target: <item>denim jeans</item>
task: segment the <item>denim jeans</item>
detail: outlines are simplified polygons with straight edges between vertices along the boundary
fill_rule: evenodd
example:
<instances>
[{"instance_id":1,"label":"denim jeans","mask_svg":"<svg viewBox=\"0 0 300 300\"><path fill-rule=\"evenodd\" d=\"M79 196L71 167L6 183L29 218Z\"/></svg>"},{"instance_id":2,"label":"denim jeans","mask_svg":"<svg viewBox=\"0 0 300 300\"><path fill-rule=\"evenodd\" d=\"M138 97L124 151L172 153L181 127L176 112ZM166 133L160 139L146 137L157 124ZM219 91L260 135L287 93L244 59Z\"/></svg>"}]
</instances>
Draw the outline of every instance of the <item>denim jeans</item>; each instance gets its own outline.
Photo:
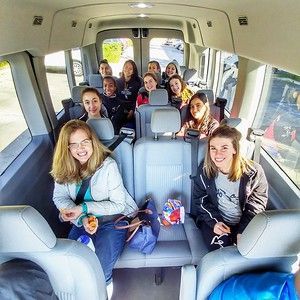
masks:
<instances>
[{"instance_id":1,"label":"denim jeans","mask_svg":"<svg viewBox=\"0 0 300 300\"><path fill-rule=\"evenodd\" d=\"M113 220L108 222L100 223L96 234L90 235L85 231L84 227L78 227L74 225L73 226L68 236L69 239L76 240L83 234L90 236L93 241L95 248L95 252L101 264L106 281L107 285L111 282L112 278L112 271L115 264L118 258L121 254L123 250L125 244L127 231L126 229L115 229ZM122 221L117 225L127 225L128 223L126 221Z\"/></svg>"}]
</instances>

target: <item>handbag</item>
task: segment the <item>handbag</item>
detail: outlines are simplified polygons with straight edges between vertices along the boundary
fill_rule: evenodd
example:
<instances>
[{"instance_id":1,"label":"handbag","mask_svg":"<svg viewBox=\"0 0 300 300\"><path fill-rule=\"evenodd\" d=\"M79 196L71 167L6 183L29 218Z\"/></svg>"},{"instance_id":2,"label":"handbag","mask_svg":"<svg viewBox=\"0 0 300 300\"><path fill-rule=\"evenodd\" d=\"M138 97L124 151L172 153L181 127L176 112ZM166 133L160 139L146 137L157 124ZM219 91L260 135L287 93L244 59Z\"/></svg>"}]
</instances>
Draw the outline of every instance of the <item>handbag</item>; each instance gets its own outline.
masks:
<instances>
[{"instance_id":1,"label":"handbag","mask_svg":"<svg viewBox=\"0 0 300 300\"><path fill-rule=\"evenodd\" d=\"M116 225L122 220L129 217L132 214L118 218L115 222L115 229L128 229L129 236L126 241L130 248L136 249L145 254L151 254L156 244L159 233L160 228L160 224L159 219L154 200L150 199L145 202L141 209L133 213L134 217L128 225L122 226Z\"/></svg>"}]
</instances>

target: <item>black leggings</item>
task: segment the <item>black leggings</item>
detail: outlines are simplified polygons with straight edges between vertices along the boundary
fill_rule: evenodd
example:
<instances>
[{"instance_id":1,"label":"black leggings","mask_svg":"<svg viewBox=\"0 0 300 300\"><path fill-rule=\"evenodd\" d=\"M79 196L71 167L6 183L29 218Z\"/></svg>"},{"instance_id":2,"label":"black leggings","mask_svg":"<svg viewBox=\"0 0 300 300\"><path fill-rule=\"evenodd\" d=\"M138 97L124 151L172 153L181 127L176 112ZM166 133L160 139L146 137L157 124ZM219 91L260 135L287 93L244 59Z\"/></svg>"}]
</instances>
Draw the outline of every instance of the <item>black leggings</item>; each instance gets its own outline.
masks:
<instances>
[{"instance_id":1,"label":"black leggings","mask_svg":"<svg viewBox=\"0 0 300 300\"><path fill-rule=\"evenodd\" d=\"M228 234L218 235L214 233L213 229L204 222L200 222L197 226L201 229L202 235L204 239L206 245L209 251L209 252L214 250L228 246L230 246L236 243L237 231L237 226L234 226L226 224L230 227L232 233Z\"/></svg>"}]
</instances>

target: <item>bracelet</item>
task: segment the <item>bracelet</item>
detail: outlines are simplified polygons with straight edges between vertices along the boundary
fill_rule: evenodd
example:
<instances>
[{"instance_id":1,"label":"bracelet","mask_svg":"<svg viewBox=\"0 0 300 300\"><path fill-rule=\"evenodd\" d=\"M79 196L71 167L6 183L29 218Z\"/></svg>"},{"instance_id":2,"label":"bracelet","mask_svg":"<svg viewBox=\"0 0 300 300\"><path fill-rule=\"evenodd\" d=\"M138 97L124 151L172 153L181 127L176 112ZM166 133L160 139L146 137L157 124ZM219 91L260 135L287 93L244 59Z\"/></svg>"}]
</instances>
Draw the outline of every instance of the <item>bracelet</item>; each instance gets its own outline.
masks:
<instances>
[{"instance_id":1,"label":"bracelet","mask_svg":"<svg viewBox=\"0 0 300 300\"><path fill-rule=\"evenodd\" d=\"M88 208L86 203L84 201L81 205L82 209L82 213L85 214L89 213L88 212Z\"/></svg>"}]
</instances>

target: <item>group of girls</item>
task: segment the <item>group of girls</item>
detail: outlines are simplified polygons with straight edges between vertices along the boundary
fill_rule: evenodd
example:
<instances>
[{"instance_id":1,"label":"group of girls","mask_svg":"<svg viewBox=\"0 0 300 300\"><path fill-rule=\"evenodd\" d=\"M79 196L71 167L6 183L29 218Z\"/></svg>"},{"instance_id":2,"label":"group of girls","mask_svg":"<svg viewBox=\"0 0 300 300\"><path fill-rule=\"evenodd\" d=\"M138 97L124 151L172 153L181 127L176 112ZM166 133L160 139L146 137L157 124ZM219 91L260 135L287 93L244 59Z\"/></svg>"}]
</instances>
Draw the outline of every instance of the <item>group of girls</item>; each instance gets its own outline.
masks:
<instances>
[{"instance_id":1,"label":"group of girls","mask_svg":"<svg viewBox=\"0 0 300 300\"><path fill-rule=\"evenodd\" d=\"M181 112L182 120L182 127L178 135L184 135L188 128L199 130L199 137L209 136L218 125L218 121L211 116L208 100L205 94L200 92L194 93L183 80L179 74L179 68L178 63L174 60L167 65L164 73L162 75L160 64L156 61L150 61L148 64L148 69L143 78L139 77L136 65L133 60L128 60L124 63L120 78L112 77L112 69L106 60L101 60L99 68L99 72L103 78L103 83L104 91L102 95L95 89L89 87L84 90L82 94L82 100L86 112L84 120L88 118L94 118L107 117L111 119L117 135L122 126L134 127L134 110L141 105L149 103L149 96L150 92L159 88L165 88L168 92L170 104L175 107Z\"/></svg>"},{"instance_id":2,"label":"group of girls","mask_svg":"<svg viewBox=\"0 0 300 300\"><path fill-rule=\"evenodd\" d=\"M120 215L127 215L137 210L136 204L125 188L116 162L110 157L110 151L100 143L97 137L87 124L81 120L70 120L61 129L55 149L51 173L55 182L53 200L59 211L60 219L73 224L68 237L75 240L82 234L86 234L90 236L95 246L95 252L101 264L108 286L112 280L112 270L124 247L127 233L126 229L115 229L114 222ZM262 166L242 156L240 152L240 143L241 135L239 131L226 125L218 126L218 122L211 117L205 94L198 93L193 96L182 105L189 108L190 118L184 124L184 128L197 127L208 139L205 159L199 166L195 180L193 196L197 209L194 216L197 225L201 230L207 246L210 251L237 243L247 225L254 216L266 208L268 196L268 185ZM111 74L104 77L104 95L100 95L97 90L88 87L83 93L83 102L89 118L98 117L95 112L100 111L101 99L106 106L108 115L113 116L115 108L123 104L116 97L118 85L126 100L126 104L129 111L134 110L136 101L143 102L138 96L139 79L134 61L127 61L124 66L121 78L115 80ZM144 85L146 90L151 90L158 81L158 76L152 75L161 70L155 62L149 62L149 70L144 76ZM179 84L184 87L180 77L176 74L170 76L168 82L169 88L176 96ZM82 184L89 177L90 183L79 204L76 199ZM90 224L90 217L94 217L96 223ZM168 67L173 70L173 66Z\"/></svg>"}]
</instances>

